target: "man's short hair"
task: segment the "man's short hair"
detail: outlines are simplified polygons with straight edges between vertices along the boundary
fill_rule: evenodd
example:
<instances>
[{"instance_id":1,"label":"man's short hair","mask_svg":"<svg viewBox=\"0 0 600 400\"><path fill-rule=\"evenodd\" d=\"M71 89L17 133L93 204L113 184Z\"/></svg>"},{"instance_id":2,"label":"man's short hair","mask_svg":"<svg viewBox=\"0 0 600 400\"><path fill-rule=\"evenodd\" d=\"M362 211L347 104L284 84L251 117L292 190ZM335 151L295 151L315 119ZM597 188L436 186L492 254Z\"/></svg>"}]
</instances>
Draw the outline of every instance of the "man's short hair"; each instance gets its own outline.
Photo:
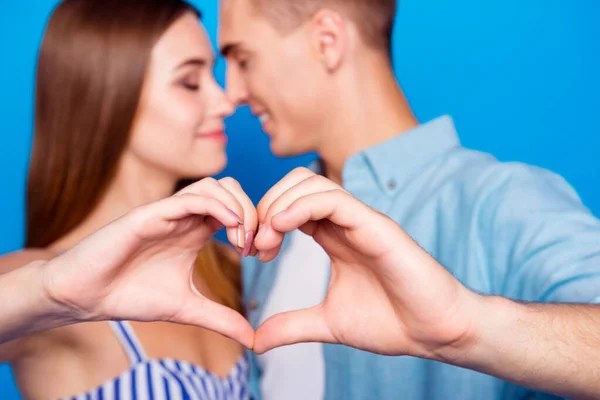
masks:
<instances>
[{"instance_id":1,"label":"man's short hair","mask_svg":"<svg viewBox=\"0 0 600 400\"><path fill-rule=\"evenodd\" d=\"M371 47L390 53L391 38L396 8L396 0L250 0L257 11L266 17L276 29L284 33L292 31L310 18L319 10L326 7L346 11L348 16L352 19L358 28L364 42Z\"/></svg>"}]
</instances>

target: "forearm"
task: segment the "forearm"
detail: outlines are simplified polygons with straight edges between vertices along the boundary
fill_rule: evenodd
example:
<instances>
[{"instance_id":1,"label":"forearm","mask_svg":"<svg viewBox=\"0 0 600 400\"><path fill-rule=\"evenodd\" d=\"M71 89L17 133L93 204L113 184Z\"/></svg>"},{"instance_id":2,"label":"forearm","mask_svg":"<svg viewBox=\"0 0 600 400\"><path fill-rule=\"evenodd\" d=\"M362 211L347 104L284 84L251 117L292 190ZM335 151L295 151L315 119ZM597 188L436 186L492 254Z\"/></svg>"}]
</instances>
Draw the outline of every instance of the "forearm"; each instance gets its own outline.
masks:
<instances>
[{"instance_id":1,"label":"forearm","mask_svg":"<svg viewBox=\"0 0 600 400\"><path fill-rule=\"evenodd\" d=\"M461 359L450 360L452 363L504 379L526 387L566 397L578 399L600 399L600 306L590 305L555 304L524 304L497 297L481 297L481 306L480 322L476 330L476 341Z\"/></svg>"},{"instance_id":2,"label":"forearm","mask_svg":"<svg viewBox=\"0 0 600 400\"><path fill-rule=\"evenodd\" d=\"M37 332L66 325L76 321L65 312L64 308L52 301L45 291L43 283L43 276L41 272L45 262L41 261L36 261L25 266L14 270L0 276L0 343L2 343Z\"/></svg>"}]
</instances>

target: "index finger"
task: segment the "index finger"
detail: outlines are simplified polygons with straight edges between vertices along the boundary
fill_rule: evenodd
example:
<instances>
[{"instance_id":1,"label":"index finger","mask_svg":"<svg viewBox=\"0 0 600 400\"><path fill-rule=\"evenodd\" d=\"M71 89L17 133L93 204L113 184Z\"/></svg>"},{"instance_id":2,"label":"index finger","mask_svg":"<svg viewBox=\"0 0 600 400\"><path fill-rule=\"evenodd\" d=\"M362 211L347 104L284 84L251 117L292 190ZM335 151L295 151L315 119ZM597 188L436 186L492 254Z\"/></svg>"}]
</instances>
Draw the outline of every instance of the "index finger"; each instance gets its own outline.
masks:
<instances>
[{"instance_id":1,"label":"index finger","mask_svg":"<svg viewBox=\"0 0 600 400\"><path fill-rule=\"evenodd\" d=\"M248 256L251 250L257 228L258 220L257 213L254 204L245 192L237 180L230 177L226 177L219 180L218 182L236 198L243 210L244 229L245 233L242 255L244 257Z\"/></svg>"},{"instance_id":2,"label":"index finger","mask_svg":"<svg viewBox=\"0 0 600 400\"><path fill-rule=\"evenodd\" d=\"M269 208L282 194L303 181L316 175L316 174L309 169L302 167L293 170L284 177L267 192L260 201L257 207L258 220L261 224L264 222Z\"/></svg>"}]
</instances>

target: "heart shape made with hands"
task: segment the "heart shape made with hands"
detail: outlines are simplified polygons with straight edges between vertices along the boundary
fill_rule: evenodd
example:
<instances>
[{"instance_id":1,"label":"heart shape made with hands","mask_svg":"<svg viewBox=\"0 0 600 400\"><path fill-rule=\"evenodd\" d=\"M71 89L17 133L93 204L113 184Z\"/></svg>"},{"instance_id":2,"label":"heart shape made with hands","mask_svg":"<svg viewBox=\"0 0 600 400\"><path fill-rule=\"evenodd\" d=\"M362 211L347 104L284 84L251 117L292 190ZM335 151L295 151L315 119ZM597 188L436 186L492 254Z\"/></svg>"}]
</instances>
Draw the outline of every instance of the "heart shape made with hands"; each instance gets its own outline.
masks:
<instances>
[{"instance_id":1,"label":"heart shape made with hands","mask_svg":"<svg viewBox=\"0 0 600 400\"><path fill-rule=\"evenodd\" d=\"M381 354L423 356L464 337L470 326L469 316L475 300L465 288L402 230L394 221L359 201L337 184L304 168L297 168L268 191L255 208L237 184L226 179L223 183L238 198L244 222L236 231L229 229L228 238L242 250L242 255L257 255L260 261L267 262L275 258L280 250L285 234L297 229L313 237L331 258L331 275L326 296L322 303L312 308L273 315L255 331L253 350L260 354L276 347L302 342L317 342L341 344Z\"/></svg>"},{"instance_id":2,"label":"heart shape made with hands","mask_svg":"<svg viewBox=\"0 0 600 400\"><path fill-rule=\"evenodd\" d=\"M74 321L106 320L169 321L203 327L227 336L258 353L280 346L302 342L338 343L381 354L398 355L423 355L435 353L438 347L463 341L475 315L472 294L422 249L392 220L361 202L335 183L304 168L299 168L290 173L268 191L256 208L236 180L207 178L190 185L169 198L140 207L96 232L41 268L42 291ZM255 331L241 314L205 297L193 285L194 261L202 248L222 226L226 228L227 237L244 255L256 254L261 261L270 261L279 253L285 234L298 229L314 238L331 259L331 273L327 293L322 303L312 308L273 315Z\"/></svg>"},{"instance_id":3,"label":"heart shape made with hands","mask_svg":"<svg viewBox=\"0 0 600 400\"><path fill-rule=\"evenodd\" d=\"M206 328L233 339L260 354L276 347L302 342L319 342L341 344L375 353L390 355L407 355L441 361L465 360L474 347L482 355L480 340L486 333L480 318L489 314L489 303L481 296L467 289L423 249L394 221L358 200L338 185L301 167L293 171L268 191L256 208L235 180L227 178L217 181L210 178L199 181L168 198L139 207L94 233L66 252L28 271L35 276L36 288L52 310L52 318L70 323L97 320L169 321ZM194 264L199 252L223 226L230 241L245 255L254 254L266 262L277 256L286 234L297 229L312 237L325 251L331 259L331 275L325 299L315 307L274 315L255 330L241 314L206 297L193 286Z\"/></svg>"}]
</instances>

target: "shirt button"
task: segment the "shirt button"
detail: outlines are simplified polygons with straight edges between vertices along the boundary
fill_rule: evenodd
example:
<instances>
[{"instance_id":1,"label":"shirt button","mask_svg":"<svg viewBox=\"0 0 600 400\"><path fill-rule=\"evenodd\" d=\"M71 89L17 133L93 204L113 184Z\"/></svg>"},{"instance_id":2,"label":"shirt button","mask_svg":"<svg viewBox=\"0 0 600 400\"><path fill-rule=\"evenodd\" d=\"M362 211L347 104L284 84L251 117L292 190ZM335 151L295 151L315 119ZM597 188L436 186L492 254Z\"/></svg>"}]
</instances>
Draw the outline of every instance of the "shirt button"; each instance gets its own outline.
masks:
<instances>
[{"instance_id":1,"label":"shirt button","mask_svg":"<svg viewBox=\"0 0 600 400\"><path fill-rule=\"evenodd\" d=\"M392 178L387 181L387 185L388 189L393 190L397 187L397 183L395 179Z\"/></svg>"},{"instance_id":2,"label":"shirt button","mask_svg":"<svg viewBox=\"0 0 600 400\"><path fill-rule=\"evenodd\" d=\"M255 311L258 307L258 301L256 300L252 300L249 304L249 308L251 311Z\"/></svg>"}]
</instances>

